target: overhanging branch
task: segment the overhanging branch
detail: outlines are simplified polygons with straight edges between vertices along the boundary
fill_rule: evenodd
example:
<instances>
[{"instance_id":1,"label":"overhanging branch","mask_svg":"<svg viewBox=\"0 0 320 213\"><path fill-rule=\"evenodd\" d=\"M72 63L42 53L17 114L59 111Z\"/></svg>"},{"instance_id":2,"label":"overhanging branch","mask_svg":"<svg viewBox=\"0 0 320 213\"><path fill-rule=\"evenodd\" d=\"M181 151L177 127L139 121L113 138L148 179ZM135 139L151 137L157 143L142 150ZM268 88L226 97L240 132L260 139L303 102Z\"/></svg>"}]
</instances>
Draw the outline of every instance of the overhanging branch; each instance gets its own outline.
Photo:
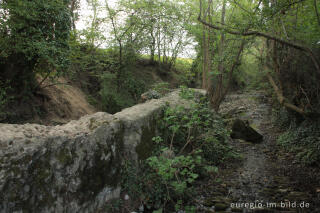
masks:
<instances>
[{"instance_id":1,"label":"overhanging branch","mask_svg":"<svg viewBox=\"0 0 320 213\"><path fill-rule=\"evenodd\" d=\"M268 71L267 75L268 79L274 90L277 96L279 103L287 108L299 113L300 114L305 115L305 114L304 110L292 104L287 102L284 97L282 92L276 84L272 77L270 73Z\"/></svg>"},{"instance_id":2,"label":"overhanging branch","mask_svg":"<svg viewBox=\"0 0 320 213\"><path fill-rule=\"evenodd\" d=\"M284 39L258 31L246 31L242 32L229 29L227 27L215 25L207 22L201 18L201 12L200 12L198 17L198 21L204 25L211 28L218 30L222 30L230 34L244 36L256 36L263 37L267 39L273 40L282 44L296 49L304 52L310 56L317 71L320 75L320 64L317 59L316 55L314 53L310 48ZM200 4L202 1L200 0Z\"/></svg>"}]
</instances>

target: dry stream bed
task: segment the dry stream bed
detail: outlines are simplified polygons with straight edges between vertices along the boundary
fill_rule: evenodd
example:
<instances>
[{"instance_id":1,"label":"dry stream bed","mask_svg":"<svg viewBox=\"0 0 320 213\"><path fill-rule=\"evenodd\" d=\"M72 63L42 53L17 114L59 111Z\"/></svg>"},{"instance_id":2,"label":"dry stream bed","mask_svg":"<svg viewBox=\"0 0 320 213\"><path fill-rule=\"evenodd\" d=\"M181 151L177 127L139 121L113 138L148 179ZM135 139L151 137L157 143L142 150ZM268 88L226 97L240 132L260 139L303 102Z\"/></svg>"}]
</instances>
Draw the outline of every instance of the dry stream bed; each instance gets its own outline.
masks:
<instances>
[{"instance_id":1,"label":"dry stream bed","mask_svg":"<svg viewBox=\"0 0 320 213\"><path fill-rule=\"evenodd\" d=\"M262 213L277 212L320 212L320 174L319 169L305 166L298 163L293 155L285 151L276 145L277 136L281 133L273 126L271 116L271 106L268 99L264 96L263 92L246 92L248 93L234 94L228 96L220 108L222 114L232 111L232 117L250 121L250 125L258 131L264 138L262 142L255 144L238 139L231 140L232 147L241 154L242 159L235 162L227 162L223 165L218 174L202 185L199 190L203 196L198 199L203 212L258 212Z\"/></svg>"}]
</instances>

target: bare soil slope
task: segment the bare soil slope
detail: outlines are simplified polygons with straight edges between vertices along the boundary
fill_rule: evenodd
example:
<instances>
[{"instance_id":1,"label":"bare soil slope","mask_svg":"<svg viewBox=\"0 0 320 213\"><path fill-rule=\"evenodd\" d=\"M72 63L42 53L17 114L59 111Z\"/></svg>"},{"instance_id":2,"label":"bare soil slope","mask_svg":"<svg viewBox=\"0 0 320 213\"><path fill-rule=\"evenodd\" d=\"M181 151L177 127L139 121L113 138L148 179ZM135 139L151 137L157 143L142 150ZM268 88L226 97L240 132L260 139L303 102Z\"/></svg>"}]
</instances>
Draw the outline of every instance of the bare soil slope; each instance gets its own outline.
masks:
<instances>
[{"instance_id":1,"label":"bare soil slope","mask_svg":"<svg viewBox=\"0 0 320 213\"><path fill-rule=\"evenodd\" d=\"M89 104L84 93L77 87L70 84L67 80L63 78L59 78L57 84L49 86L50 82L46 82L42 87L41 93L43 96L43 107L46 112L44 118L37 118L41 120L41 123L48 124L59 124L66 123L71 120L75 120L85 115L90 114L97 112L97 111L93 106Z\"/></svg>"}]
</instances>

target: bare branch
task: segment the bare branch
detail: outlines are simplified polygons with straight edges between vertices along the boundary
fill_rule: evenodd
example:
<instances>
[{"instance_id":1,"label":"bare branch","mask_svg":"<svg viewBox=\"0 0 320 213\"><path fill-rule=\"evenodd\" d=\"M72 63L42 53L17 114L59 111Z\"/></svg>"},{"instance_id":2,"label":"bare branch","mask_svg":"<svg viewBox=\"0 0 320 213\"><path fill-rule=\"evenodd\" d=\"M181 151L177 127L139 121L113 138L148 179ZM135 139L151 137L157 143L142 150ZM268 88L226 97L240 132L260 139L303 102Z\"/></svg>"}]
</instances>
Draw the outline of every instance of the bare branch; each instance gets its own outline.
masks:
<instances>
[{"instance_id":1,"label":"bare branch","mask_svg":"<svg viewBox=\"0 0 320 213\"><path fill-rule=\"evenodd\" d=\"M283 39L278 37L261 32L257 31L244 31L242 32L228 29L227 27L211 24L201 19L201 12L198 17L198 21L204 25L217 30L222 30L230 34L244 36L256 36L263 37L267 39L273 40L287 46L289 46L302 51L308 54L311 58L318 73L320 74L320 64L317 59L316 56L312 50L308 47L303 46L299 44L289 41Z\"/></svg>"},{"instance_id":2,"label":"bare branch","mask_svg":"<svg viewBox=\"0 0 320 213\"><path fill-rule=\"evenodd\" d=\"M282 92L276 84L272 77L270 73L268 71L267 75L268 79L274 90L277 96L279 103L287 108L299 113L300 114L305 115L305 114L304 110L290 103L286 102L285 98L284 97Z\"/></svg>"}]
</instances>

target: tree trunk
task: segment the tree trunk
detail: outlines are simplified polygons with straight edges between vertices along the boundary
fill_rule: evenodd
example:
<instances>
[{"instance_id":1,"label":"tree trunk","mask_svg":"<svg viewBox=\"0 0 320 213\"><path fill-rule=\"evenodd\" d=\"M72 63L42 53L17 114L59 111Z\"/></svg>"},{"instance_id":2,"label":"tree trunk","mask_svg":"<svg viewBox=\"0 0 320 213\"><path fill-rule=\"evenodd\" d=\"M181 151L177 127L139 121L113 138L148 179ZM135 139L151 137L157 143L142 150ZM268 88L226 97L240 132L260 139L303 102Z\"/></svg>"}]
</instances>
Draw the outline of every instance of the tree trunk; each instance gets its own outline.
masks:
<instances>
[{"instance_id":1,"label":"tree trunk","mask_svg":"<svg viewBox=\"0 0 320 213\"><path fill-rule=\"evenodd\" d=\"M76 9L76 1L78 0L72 0L71 3L70 7L71 15L71 24L73 32L76 34L76 26L75 24L76 18L74 13Z\"/></svg>"},{"instance_id":2,"label":"tree trunk","mask_svg":"<svg viewBox=\"0 0 320 213\"><path fill-rule=\"evenodd\" d=\"M224 32L222 32L218 50L219 56L219 60L218 69L219 73L217 77L217 83L216 85L212 85L212 87L208 88L208 93L210 98L210 102L212 107L215 111L218 111L221 101L223 98L223 91L224 63L223 59L224 51L225 36ZM221 14L221 24L224 25L225 21L226 4L226 0L223 1L223 2Z\"/></svg>"},{"instance_id":3,"label":"tree trunk","mask_svg":"<svg viewBox=\"0 0 320 213\"><path fill-rule=\"evenodd\" d=\"M268 79L274 90L277 96L279 103L287 108L299 113L300 114L305 115L305 114L304 110L292 104L287 102L284 97L283 94L282 90L277 86L270 73L268 71L267 75Z\"/></svg>"},{"instance_id":4,"label":"tree trunk","mask_svg":"<svg viewBox=\"0 0 320 213\"><path fill-rule=\"evenodd\" d=\"M224 48L225 38L225 34L222 30L221 35L221 37L219 47L218 49L219 53L219 59L218 70L220 74L223 74L224 72L224 60L223 62L224 54ZM225 14L226 0L223 1L222 9L221 20L221 24L224 25L225 23Z\"/></svg>"},{"instance_id":5,"label":"tree trunk","mask_svg":"<svg viewBox=\"0 0 320 213\"><path fill-rule=\"evenodd\" d=\"M202 73L202 89L207 89L207 49L206 51L207 47L206 32L206 26L203 26L203 35L202 39L203 51L203 58L202 62L203 60Z\"/></svg>"},{"instance_id":6,"label":"tree trunk","mask_svg":"<svg viewBox=\"0 0 320 213\"><path fill-rule=\"evenodd\" d=\"M158 64L160 68L161 64L161 35L160 24L158 24L158 27L157 38L158 36L157 40L158 56ZM160 23L160 20L159 21Z\"/></svg>"},{"instance_id":7,"label":"tree trunk","mask_svg":"<svg viewBox=\"0 0 320 213\"><path fill-rule=\"evenodd\" d=\"M156 40L153 34L153 26L150 33L152 40L150 47L150 60L153 65L154 62L155 50Z\"/></svg>"},{"instance_id":8,"label":"tree trunk","mask_svg":"<svg viewBox=\"0 0 320 213\"><path fill-rule=\"evenodd\" d=\"M118 40L119 46L119 69L117 73L117 91L119 92L121 88L122 84L122 80L123 64L123 57L122 48L122 44L121 40Z\"/></svg>"},{"instance_id":9,"label":"tree trunk","mask_svg":"<svg viewBox=\"0 0 320 213\"><path fill-rule=\"evenodd\" d=\"M213 86L213 81L214 76L211 74L212 70L212 59L214 56L214 42L213 40L214 36L213 32L214 33L212 28L207 28L208 34L207 55L207 59L208 63L207 68L207 88L212 88ZM212 23L212 17L211 13L212 9L212 1L209 1L209 9L208 13L209 23ZM211 50L212 48L212 52Z\"/></svg>"}]
</instances>

